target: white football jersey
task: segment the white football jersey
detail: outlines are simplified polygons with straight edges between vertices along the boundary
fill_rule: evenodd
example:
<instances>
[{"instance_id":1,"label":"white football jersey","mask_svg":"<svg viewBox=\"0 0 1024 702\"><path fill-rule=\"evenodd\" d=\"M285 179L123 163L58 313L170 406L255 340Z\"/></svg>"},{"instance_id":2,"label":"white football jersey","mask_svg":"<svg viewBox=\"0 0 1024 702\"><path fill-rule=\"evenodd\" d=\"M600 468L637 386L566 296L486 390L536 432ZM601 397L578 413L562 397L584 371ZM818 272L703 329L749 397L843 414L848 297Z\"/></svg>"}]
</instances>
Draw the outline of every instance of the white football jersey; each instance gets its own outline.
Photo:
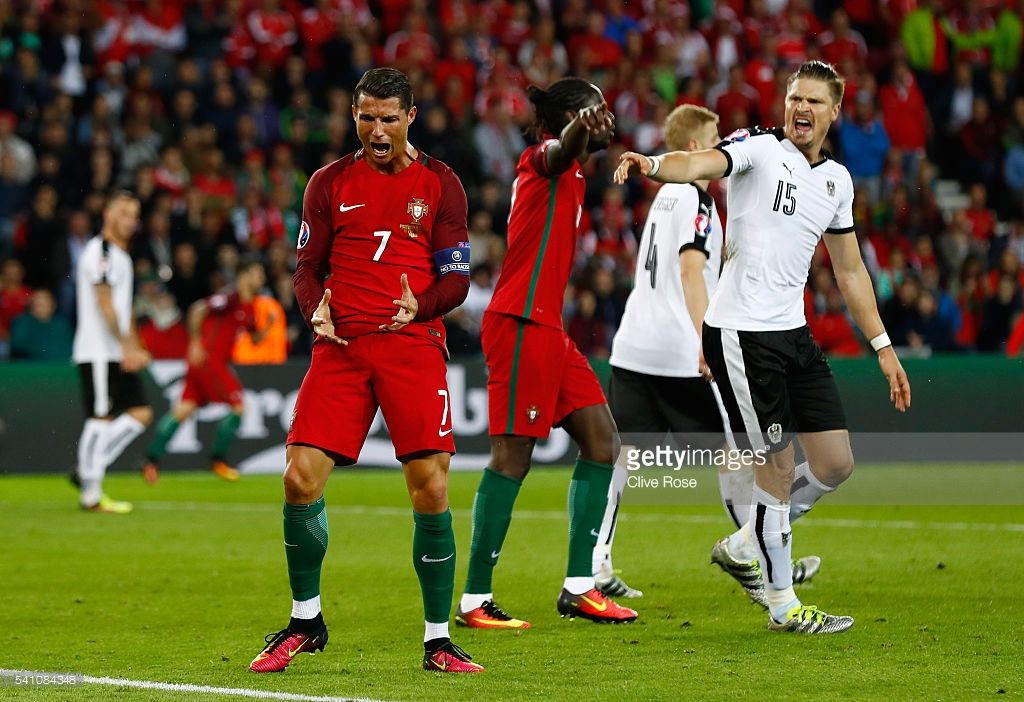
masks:
<instances>
[{"instance_id":1,"label":"white football jersey","mask_svg":"<svg viewBox=\"0 0 1024 702\"><path fill-rule=\"evenodd\" d=\"M846 168L823 153L824 159L812 167L803 155L783 134L781 129L755 130L740 129L717 146L729 160L728 220L724 267L715 296L711 299L706 317L707 324L720 328L747 331L772 331L796 329L805 325L803 294L813 253L823 233L853 233L853 182Z\"/></svg>"},{"instance_id":2,"label":"white football jersey","mask_svg":"<svg viewBox=\"0 0 1024 702\"><path fill-rule=\"evenodd\" d=\"M101 236L95 236L85 246L79 258L76 272L77 320L73 349L73 361L77 363L114 362L122 360L121 343L111 332L99 309L96 293L96 285L103 284L110 286L112 301L122 335L127 335L131 328L132 303L134 278L131 257L119 247L107 241Z\"/></svg>"},{"instance_id":3,"label":"white football jersey","mask_svg":"<svg viewBox=\"0 0 1024 702\"><path fill-rule=\"evenodd\" d=\"M664 184L652 203L641 235L633 289L628 298L622 320L613 340L610 362L614 366L650 375L670 377L699 377L698 364L700 340L687 309L681 279L680 255L684 250L697 249L707 257L703 272L709 298L718 283L723 235L720 219L713 199L707 192L690 184Z\"/></svg>"}]
</instances>

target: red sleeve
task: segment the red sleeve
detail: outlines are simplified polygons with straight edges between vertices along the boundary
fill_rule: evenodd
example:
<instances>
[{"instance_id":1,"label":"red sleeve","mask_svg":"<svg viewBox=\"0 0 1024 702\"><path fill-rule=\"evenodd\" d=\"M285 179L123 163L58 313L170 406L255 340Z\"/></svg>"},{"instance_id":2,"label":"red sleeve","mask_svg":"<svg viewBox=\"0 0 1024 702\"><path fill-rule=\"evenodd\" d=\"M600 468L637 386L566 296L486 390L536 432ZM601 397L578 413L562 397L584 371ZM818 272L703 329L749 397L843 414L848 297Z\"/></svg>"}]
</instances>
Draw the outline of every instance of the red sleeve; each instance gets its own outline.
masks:
<instances>
[{"instance_id":1,"label":"red sleeve","mask_svg":"<svg viewBox=\"0 0 1024 702\"><path fill-rule=\"evenodd\" d=\"M298 237L296 270L293 275L294 290L304 321L311 326L310 319L322 299L324 291L324 280L328 270L331 246L334 236L330 213L330 179L324 168L315 173L307 184L303 200L302 220Z\"/></svg>"},{"instance_id":2,"label":"red sleeve","mask_svg":"<svg viewBox=\"0 0 1024 702\"><path fill-rule=\"evenodd\" d=\"M437 255L452 249L464 251L467 265L470 253L468 234L468 207L466 194L460 181L449 167L437 165L437 173L441 187L441 192L437 216L433 224L432 239L433 250ZM440 275L436 282L419 296L417 318L424 321L444 315L462 304L468 294L469 278L463 273L454 271Z\"/></svg>"},{"instance_id":3,"label":"red sleeve","mask_svg":"<svg viewBox=\"0 0 1024 702\"><path fill-rule=\"evenodd\" d=\"M545 140L544 142L531 148L528 158L528 162L535 171L542 176L547 178L552 176L549 172L546 157L546 152L548 147L554 140Z\"/></svg>"}]
</instances>

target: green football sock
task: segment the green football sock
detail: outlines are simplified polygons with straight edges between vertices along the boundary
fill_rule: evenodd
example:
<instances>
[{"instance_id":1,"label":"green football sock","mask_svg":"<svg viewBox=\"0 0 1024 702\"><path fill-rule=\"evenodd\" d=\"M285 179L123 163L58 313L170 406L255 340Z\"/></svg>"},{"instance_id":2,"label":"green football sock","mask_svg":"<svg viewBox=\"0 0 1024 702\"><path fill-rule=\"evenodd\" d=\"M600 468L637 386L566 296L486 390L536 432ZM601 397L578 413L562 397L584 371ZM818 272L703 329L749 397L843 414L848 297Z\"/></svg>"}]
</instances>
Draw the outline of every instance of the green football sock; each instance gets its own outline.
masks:
<instances>
[{"instance_id":1,"label":"green football sock","mask_svg":"<svg viewBox=\"0 0 1024 702\"><path fill-rule=\"evenodd\" d=\"M216 436L211 456L214 460L225 460L229 448L235 437L241 421L241 414L230 413L218 423Z\"/></svg>"},{"instance_id":2,"label":"green football sock","mask_svg":"<svg viewBox=\"0 0 1024 702\"><path fill-rule=\"evenodd\" d=\"M512 510L522 482L501 474L488 467L484 471L474 501L472 518L473 524L471 547L465 592L471 594L486 594L492 592L492 575L511 521Z\"/></svg>"},{"instance_id":3,"label":"green football sock","mask_svg":"<svg viewBox=\"0 0 1024 702\"><path fill-rule=\"evenodd\" d=\"M161 419L157 425L154 438L147 451L147 458L155 461L161 458L166 452L166 447L169 442L176 432L180 424L171 412L167 412Z\"/></svg>"},{"instance_id":4,"label":"green football sock","mask_svg":"<svg viewBox=\"0 0 1024 702\"><path fill-rule=\"evenodd\" d=\"M582 459L577 459L568 494L569 526L569 555L566 576L571 577L590 577L592 573L592 554L597 541L607 502L608 489L613 472L613 466Z\"/></svg>"},{"instance_id":5,"label":"green football sock","mask_svg":"<svg viewBox=\"0 0 1024 702\"><path fill-rule=\"evenodd\" d=\"M423 597L425 621L433 623L447 623L449 619L454 589L455 563L456 548L451 513L447 510L440 514L423 514L414 512L413 558Z\"/></svg>"},{"instance_id":6,"label":"green football sock","mask_svg":"<svg viewBox=\"0 0 1024 702\"><path fill-rule=\"evenodd\" d=\"M302 601L312 599L320 594L320 580L321 568L328 544L328 524L324 497L313 503L305 505L296 505L285 503L284 508L284 538L290 584L294 600Z\"/></svg>"}]
</instances>

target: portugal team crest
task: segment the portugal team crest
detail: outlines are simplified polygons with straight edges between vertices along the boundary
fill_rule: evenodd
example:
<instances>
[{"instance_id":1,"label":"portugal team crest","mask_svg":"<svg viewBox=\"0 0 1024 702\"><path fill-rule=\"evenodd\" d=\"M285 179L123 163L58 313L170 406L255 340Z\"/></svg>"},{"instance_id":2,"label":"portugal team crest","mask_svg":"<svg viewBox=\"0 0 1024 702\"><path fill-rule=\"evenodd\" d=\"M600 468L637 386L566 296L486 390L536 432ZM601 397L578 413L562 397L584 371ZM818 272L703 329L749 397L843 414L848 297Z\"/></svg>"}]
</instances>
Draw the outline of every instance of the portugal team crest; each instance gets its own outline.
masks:
<instances>
[{"instance_id":1,"label":"portugal team crest","mask_svg":"<svg viewBox=\"0 0 1024 702\"><path fill-rule=\"evenodd\" d=\"M534 424L538 417L539 413L538 408L534 405L530 405L526 411L527 418L528 424Z\"/></svg>"},{"instance_id":2,"label":"portugal team crest","mask_svg":"<svg viewBox=\"0 0 1024 702\"><path fill-rule=\"evenodd\" d=\"M310 229L308 225L305 221L302 221L300 227L297 242L297 248L302 249L308 243L310 236Z\"/></svg>"},{"instance_id":3,"label":"portugal team crest","mask_svg":"<svg viewBox=\"0 0 1024 702\"><path fill-rule=\"evenodd\" d=\"M428 214L429 208L428 204L424 202L424 198L414 198L408 203L407 212L411 214L415 223L419 223L422 218Z\"/></svg>"},{"instance_id":4,"label":"portugal team crest","mask_svg":"<svg viewBox=\"0 0 1024 702\"><path fill-rule=\"evenodd\" d=\"M829 197L835 197L835 184L833 180L828 180L826 184L827 193Z\"/></svg>"}]
</instances>

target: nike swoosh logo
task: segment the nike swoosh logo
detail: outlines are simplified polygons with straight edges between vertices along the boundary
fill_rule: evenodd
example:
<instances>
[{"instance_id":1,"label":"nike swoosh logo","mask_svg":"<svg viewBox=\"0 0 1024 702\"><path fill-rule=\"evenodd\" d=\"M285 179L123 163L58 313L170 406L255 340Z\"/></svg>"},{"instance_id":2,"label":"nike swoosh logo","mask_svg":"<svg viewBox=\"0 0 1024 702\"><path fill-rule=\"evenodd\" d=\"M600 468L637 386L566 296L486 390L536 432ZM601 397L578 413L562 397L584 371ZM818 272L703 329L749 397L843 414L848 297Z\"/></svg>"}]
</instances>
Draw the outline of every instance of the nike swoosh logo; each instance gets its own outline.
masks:
<instances>
[{"instance_id":1,"label":"nike swoosh logo","mask_svg":"<svg viewBox=\"0 0 1024 702\"><path fill-rule=\"evenodd\" d=\"M581 594L580 598L592 606L592 607L599 612L603 612L607 609L608 605L606 602L600 604Z\"/></svg>"},{"instance_id":2,"label":"nike swoosh logo","mask_svg":"<svg viewBox=\"0 0 1024 702\"><path fill-rule=\"evenodd\" d=\"M501 552L493 551L491 553L491 557L492 559L496 559L499 557L500 553Z\"/></svg>"},{"instance_id":3,"label":"nike swoosh logo","mask_svg":"<svg viewBox=\"0 0 1024 702\"><path fill-rule=\"evenodd\" d=\"M428 563L432 563L443 562L449 560L456 554L452 553L447 557L438 559L430 558L426 555L423 555L421 558L422 562Z\"/></svg>"},{"instance_id":4,"label":"nike swoosh logo","mask_svg":"<svg viewBox=\"0 0 1024 702\"><path fill-rule=\"evenodd\" d=\"M453 429L443 430L439 429L438 434L439 437L443 437L448 435L449 434L453 431Z\"/></svg>"},{"instance_id":5,"label":"nike swoosh logo","mask_svg":"<svg viewBox=\"0 0 1024 702\"><path fill-rule=\"evenodd\" d=\"M291 547L296 547L299 545L293 544L291 544L286 541L285 540L284 545Z\"/></svg>"},{"instance_id":6,"label":"nike swoosh logo","mask_svg":"<svg viewBox=\"0 0 1024 702\"><path fill-rule=\"evenodd\" d=\"M576 172L576 177L585 180L585 176L581 173L580 172Z\"/></svg>"},{"instance_id":7,"label":"nike swoosh logo","mask_svg":"<svg viewBox=\"0 0 1024 702\"><path fill-rule=\"evenodd\" d=\"M339 212L343 213L353 209L365 206L365 203L359 204L350 205L346 206L343 202L339 207Z\"/></svg>"},{"instance_id":8,"label":"nike swoosh logo","mask_svg":"<svg viewBox=\"0 0 1024 702\"><path fill-rule=\"evenodd\" d=\"M287 654L289 658L292 658L300 652L301 648L300 646L300 648L293 650L289 650L288 649Z\"/></svg>"},{"instance_id":9,"label":"nike swoosh logo","mask_svg":"<svg viewBox=\"0 0 1024 702\"><path fill-rule=\"evenodd\" d=\"M600 534L594 529L590 529L590 534L596 538L600 538Z\"/></svg>"},{"instance_id":10,"label":"nike swoosh logo","mask_svg":"<svg viewBox=\"0 0 1024 702\"><path fill-rule=\"evenodd\" d=\"M474 617L473 620L477 626L488 628L521 628L521 622L518 620L500 621L486 620Z\"/></svg>"}]
</instances>

